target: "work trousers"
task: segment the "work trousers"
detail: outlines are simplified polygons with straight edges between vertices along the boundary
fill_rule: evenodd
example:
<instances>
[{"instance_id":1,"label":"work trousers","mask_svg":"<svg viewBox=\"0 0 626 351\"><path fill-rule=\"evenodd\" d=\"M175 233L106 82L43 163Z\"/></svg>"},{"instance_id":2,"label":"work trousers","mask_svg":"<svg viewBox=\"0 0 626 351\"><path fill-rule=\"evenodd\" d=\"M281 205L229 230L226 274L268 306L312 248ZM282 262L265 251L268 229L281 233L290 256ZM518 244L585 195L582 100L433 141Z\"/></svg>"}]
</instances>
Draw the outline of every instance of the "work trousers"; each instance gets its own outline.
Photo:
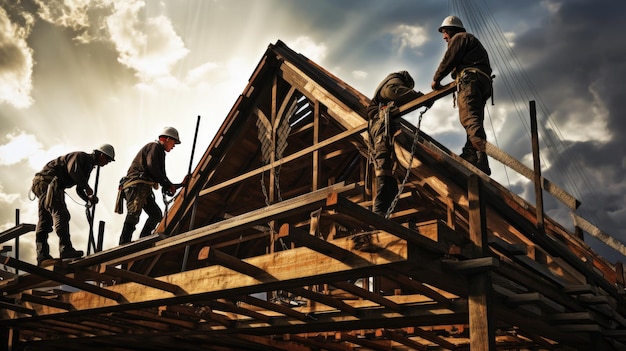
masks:
<instances>
[{"instance_id":1,"label":"work trousers","mask_svg":"<svg viewBox=\"0 0 626 351\"><path fill-rule=\"evenodd\" d=\"M486 146L486 135L484 127L484 109L487 102L492 93L492 87L490 79L482 74L474 71L464 71L457 82L458 97L457 102L459 113L460 122L466 131L467 139L464 149L476 151L485 152Z\"/></svg>"},{"instance_id":2,"label":"work trousers","mask_svg":"<svg viewBox=\"0 0 626 351\"><path fill-rule=\"evenodd\" d=\"M55 186L54 177L37 175L33 180L31 191L38 197L38 222L36 226L35 236L39 254L49 255L48 236L54 227L55 231L59 238L59 246L61 251L65 248L72 248L69 229L70 214L65 203L65 196L63 187ZM51 182L53 182L52 188L48 191Z\"/></svg>"},{"instance_id":3,"label":"work trousers","mask_svg":"<svg viewBox=\"0 0 626 351\"><path fill-rule=\"evenodd\" d=\"M371 120L369 126L369 132L370 144L372 149L374 169L376 177L376 193L373 206L372 211L384 217L387 211L396 195L398 188L397 182L393 174L395 164L394 137L399 129L398 121L390 118L386 120L385 113L378 112Z\"/></svg>"},{"instance_id":4,"label":"work trousers","mask_svg":"<svg viewBox=\"0 0 626 351\"><path fill-rule=\"evenodd\" d=\"M124 197L127 203L127 214L124 222L124 226L120 238L120 244L126 243L131 241L133 233L140 218L142 210L146 212L149 216L145 223L139 237L144 237L151 234L163 217L162 213L156 202L152 186L149 184L137 184L124 189Z\"/></svg>"}]
</instances>

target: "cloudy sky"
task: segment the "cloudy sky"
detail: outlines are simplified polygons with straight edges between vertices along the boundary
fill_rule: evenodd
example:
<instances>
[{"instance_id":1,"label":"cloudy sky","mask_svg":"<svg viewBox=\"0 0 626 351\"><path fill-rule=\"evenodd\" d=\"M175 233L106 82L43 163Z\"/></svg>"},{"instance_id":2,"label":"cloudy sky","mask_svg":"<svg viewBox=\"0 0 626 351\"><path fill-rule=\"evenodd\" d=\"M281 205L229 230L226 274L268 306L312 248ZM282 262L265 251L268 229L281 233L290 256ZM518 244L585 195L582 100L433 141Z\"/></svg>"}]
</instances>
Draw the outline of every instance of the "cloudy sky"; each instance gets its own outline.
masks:
<instances>
[{"instance_id":1,"label":"cloudy sky","mask_svg":"<svg viewBox=\"0 0 626 351\"><path fill-rule=\"evenodd\" d=\"M403 69L412 73L418 90L429 92L431 79L446 46L436 29L446 15L460 15L469 31L475 33L489 49L495 76L495 106L488 106L486 125L489 140L530 167L532 160L528 130L528 100L537 100L542 138L544 175L584 202L578 212L604 231L626 243L626 139L621 137L626 131L626 100L620 79L626 77L626 46L620 36L626 1L599 0L331 0L0 0L0 232L15 225L15 209L19 209L21 223L37 223L37 205L29 191L33 175L50 160L71 151L90 151L105 142L115 146L118 160L101 169L96 220L106 222L105 249L116 246L124 217L112 212L118 182L139 148L156 137L165 126L176 126L183 142L167 155L167 171L172 181L179 182L187 171L197 115L202 116L194 166L228 113L269 44L279 40L313 60L368 96L387 73ZM458 153L465 139L451 98L444 98L425 114L421 129ZM85 250L88 230L84 206L72 188L65 197L72 215L71 228L74 246ZM493 179L533 202L532 185L492 160ZM546 195L546 212L570 228L569 213ZM34 263L34 234L25 235L21 241L21 258ZM588 241L592 247L613 261L625 259L592 239ZM50 233L51 253L56 256L57 235ZM407 119L416 120L415 113Z\"/></svg>"}]
</instances>

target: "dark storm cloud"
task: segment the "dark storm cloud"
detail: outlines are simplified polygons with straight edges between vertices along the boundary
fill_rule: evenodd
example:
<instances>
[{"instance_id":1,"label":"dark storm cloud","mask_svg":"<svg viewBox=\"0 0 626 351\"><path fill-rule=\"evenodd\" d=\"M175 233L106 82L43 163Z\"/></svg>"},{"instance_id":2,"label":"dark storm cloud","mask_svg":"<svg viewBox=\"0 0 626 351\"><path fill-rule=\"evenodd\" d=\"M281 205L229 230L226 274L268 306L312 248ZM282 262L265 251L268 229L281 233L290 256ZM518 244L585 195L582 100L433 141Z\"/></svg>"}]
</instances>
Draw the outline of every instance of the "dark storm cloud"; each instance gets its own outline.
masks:
<instances>
[{"instance_id":1,"label":"dark storm cloud","mask_svg":"<svg viewBox=\"0 0 626 351\"><path fill-rule=\"evenodd\" d=\"M562 131L574 126L582 136L604 133L600 140L572 141L563 144L565 149L552 155L554 164L546 171L554 181L566 182L566 188L575 189L582 203L578 212L602 230L626 243L626 174L624 158L626 153L626 121L624 114L626 103L624 96L623 79L626 75L626 46L618 39L623 30L622 17L626 10L626 1L563 1L556 11L541 27L521 35L516 42L516 50L524 62L528 62L527 71L533 79L542 99L553 112L553 118ZM594 123L598 118L605 119L605 130L601 129ZM568 139L567 133L563 133L562 138Z\"/></svg>"}]
</instances>

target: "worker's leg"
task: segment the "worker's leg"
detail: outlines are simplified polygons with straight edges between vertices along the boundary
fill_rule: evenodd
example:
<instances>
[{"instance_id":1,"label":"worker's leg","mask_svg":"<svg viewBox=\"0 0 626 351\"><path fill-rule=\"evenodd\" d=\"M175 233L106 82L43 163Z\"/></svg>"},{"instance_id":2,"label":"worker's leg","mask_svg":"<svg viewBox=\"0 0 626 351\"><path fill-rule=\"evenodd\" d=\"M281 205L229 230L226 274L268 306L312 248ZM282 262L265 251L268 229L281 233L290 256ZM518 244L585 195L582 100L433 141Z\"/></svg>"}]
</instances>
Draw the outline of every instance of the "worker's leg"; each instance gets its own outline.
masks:
<instances>
[{"instance_id":1,"label":"worker's leg","mask_svg":"<svg viewBox=\"0 0 626 351\"><path fill-rule=\"evenodd\" d=\"M83 256L83 251L77 250L73 247L70 236L70 230L69 226L70 216L65 200L63 189L58 189L53 192L54 196L52 202L50 210L54 223L56 233L59 238L59 249L61 258L75 258Z\"/></svg>"},{"instance_id":2,"label":"worker's leg","mask_svg":"<svg viewBox=\"0 0 626 351\"><path fill-rule=\"evenodd\" d=\"M459 82L458 105L460 121L466 131L467 137L470 143L466 143L464 150L469 150L465 154L470 154L470 148L472 147L477 151L476 156L476 166L488 175L491 174L486 153L486 135L484 127L484 110L485 104L490 94L490 84L486 77L482 77L479 73L464 73Z\"/></svg>"},{"instance_id":3,"label":"worker's leg","mask_svg":"<svg viewBox=\"0 0 626 351\"><path fill-rule=\"evenodd\" d=\"M132 236L136 228L137 223L139 222L141 213L147 198L152 193L152 189L150 186L142 184L138 184L133 186L128 187L123 190L127 205L127 215L126 215L119 242L120 245L128 243L132 241Z\"/></svg>"},{"instance_id":4,"label":"worker's leg","mask_svg":"<svg viewBox=\"0 0 626 351\"><path fill-rule=\"evenodd\" d=\"M398 191L398 187L397 180L392 176L381 176L376 178L376 185L377 189L372 211L377 214L381 216L385 217Z\"/></svg>"},{"instance_id":5,"label":"worker's leg","mask_svg":"<svg viewBox=\"0 0 626 351\"><path fill-rule=\"evenodd\" d=\"M38 197L38 220L35 231L36 251L38 264L47 259L51 259L52 257L49 252L48 236L52 229L53 222L51 214L45 207L45 197L47 189L49 183L45 181L40 176L36 176L33 180L32 188L31 189L34 195Z\"/></svg>"},{"instance_id":6,"label":"worker's leg","mask_svg":"<svg viewBox=\"0 0 626 351\"><path fill-rule=\"evenodd\" d=\"M151 192L149 196L148 196L144 205L144 211L148 214L149 218L147 219L141 232L139 237L144 237L152 234L152 232L160 222L163 216L161 211L155 200L154 192Z\"/></svg>"}]
</instances>

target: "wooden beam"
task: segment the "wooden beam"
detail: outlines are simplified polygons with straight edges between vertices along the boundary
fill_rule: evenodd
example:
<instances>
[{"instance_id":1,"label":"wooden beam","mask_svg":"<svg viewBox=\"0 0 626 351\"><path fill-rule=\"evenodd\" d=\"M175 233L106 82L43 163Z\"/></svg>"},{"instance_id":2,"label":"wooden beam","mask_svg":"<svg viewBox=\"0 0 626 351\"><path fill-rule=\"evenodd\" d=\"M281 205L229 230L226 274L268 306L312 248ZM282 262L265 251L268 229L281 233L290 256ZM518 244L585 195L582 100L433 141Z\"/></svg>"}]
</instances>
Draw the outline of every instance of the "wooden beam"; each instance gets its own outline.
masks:
<instances>
[{"instance_id":1,"label":"wooden beam","mask_svg":"<svg viewBox=\"0 0 626 351\"><path fill-rule=\"evenodd\" d=\"M120 269L112 266L106 265L102 265L99 269L100 273L114 276L122 278L128 281L132 281L143 285L148 286L170 292L174 294L181 293L180 287L173 284L144 275L123 269Z\"/></svg>"},{"instance_id":2,"label":"wooden beam","mask_svg":"<svg viewBox=\"0 0 626 351\"><path fill-rule=\"evenodd\" d=\"M51 298L47 298L40 296L35 295L26 293L21 293L19 296L18 301L25 302L29 302L33 303L52 307L68 311L75 310L72 304L64 302L63 301Z\"/></svg>"},{"instance_id":3,"label":"wooden beam","mask_svg":"<svg viewBox=\"0 0 626 351\"><path fill-rule=\"evenodd\" d=\"M0 260L2 263L32 274L41 276L50 280L71 286L115 301L120 301L123 296L116 292L77 280L55 272L21 261L17 260L13 258L0 255Z\"/></svg>"},{"instance_id":4,"label":"wooden beam","mask_svg":"<svg viewBox=\"0 0 626 351\"><path fill-rule=\"evenodd\" d=\"M575 226L580 228L613 249L625 256L626 256L626 246L616 238L604 232L584 218L573 213L570 213Z\"/></svg>"},{"instance_id":5,"label":"wooden beam","mask_svg":"<svg viewBox=\"0 0 626 351\"><path fill-rule=\"evenodd\" d=\"M198 254L198 260L200 261L207 260L214 264L218 264L222 266L254 278L268 282L272 281L276 281L276 278L272 277L264 270L237 258L210 247L203 247Z\"/></svg>"},{"instance_id":6,"label":"wooden beam","mask_svg":"<svg viewBox=\"0 0 626 351\"><path fill-rule=\"evenodd\" d=\"M20 305L15 304L2 301L0 301L0 308L11 310L20 313L31 315L35 315L38 313L33 309L24 307Z\"/></svg>"},{"instance_id":7,"label":"wooden beam","mask_svg":"<svg viewBox=\"0 0 626 351\"><path fill-rule=\"evenodd\" d=\"M532 181L534 180L534 171L520 162L515 158L487 141L486 150L487 154L515 171L519 174ZM541 176L541 188L553 196L558 200L571 209L575 210L580 206L581 202L563 189L549 180Z\"/></svg>"},{"instance_id":8,"label":"wooden beam","mask_svg":"<svg viewBox=\"0 0 626 351\"><path fill-rule=\"evenodd\" d=\"M249 295L245 295L236 298L236 300L255 306L269 310L304 321L311 320L306 314L285 306L271 302L259 299Z\"/></svg>"},{"instance_id":9,"label":"wooden beam","mask_svg":"<svg viewBox=\"0 0 626 351\"><path fill-rule=\"evenodd\" d=\"M420 351L426 351L429 349L428 346L415 341L398 332L393 331L385 329L382 334L386 337L412 349Z\"/></svg>"},{"instance_id":10,"label":"wooden beam","mask_svg":"<svg viewBox=\"0 0 626 351\"><path fill-rule=\"evenodd\" d=\"M281 236L286 236L291 240L302 246L305 246L313 250L347 264L361 265L367 262L367 260L361 257L354 252L335 245L307 233L303 230L293 227L288 224L284 224L280 229Z\"/></svg>"},{"instance_id":11,"label":"wooden beam","mask_svg":"<svg viewBox=\"0 0 626 351\"><path fill-rule=\"evenodd\" d=\"M494 321L492 315L492 286L490 273L488 271L473 275L468 281L469 329L470 327L470 348L474 351L495 351L495 336ZM468 216L469 222L470 238L474 244L476 257L483 257L489 254L488 243L488 235L486 226L485 211L485 201L482 197L482 185L479 177L475 175L471 175L468 180L468 189L469 211Z\"/></svg>"},{"instance_id":12,"label":"wooden beam","mask_svg":"<svg viewBox=\"0 0 626 351\"><path fill-rule=\"evenodd\" d=\"M0 243L2 243L16 238L22 235L30 232L35 231L36 226L33 224L29 224L23 223L25 224L19 224L11 228L0 233Z\"/></svg>"},{"instance_id":13,"label":"wooden beam","mask_svg":"<svg viewBox=\"0 0 626 351\"><path fill-rule=\"evenodd\" d=\"M437 100L450 94L455 90L456 86L456 82L451 82L440 89L432 91L418 98L408 102L403 105L399 106L398 113L400 115L404 115L409 113L429 103L433 103Z\"/></svg>"},{"instance_id":14,"label":"wooden beam","mask_svg":"<svg viewBox=\"0 0 626 351\"><path fill-rule=\"evenodd\" d=\"M368 291L349 282L339 281L341 282L337 282L331 283L331 285L353 294L366 300L368 300L389 308L395 311L401 310L401 306L393 301L386 298L380 294Z\"/></svg>"}]
</instances>

